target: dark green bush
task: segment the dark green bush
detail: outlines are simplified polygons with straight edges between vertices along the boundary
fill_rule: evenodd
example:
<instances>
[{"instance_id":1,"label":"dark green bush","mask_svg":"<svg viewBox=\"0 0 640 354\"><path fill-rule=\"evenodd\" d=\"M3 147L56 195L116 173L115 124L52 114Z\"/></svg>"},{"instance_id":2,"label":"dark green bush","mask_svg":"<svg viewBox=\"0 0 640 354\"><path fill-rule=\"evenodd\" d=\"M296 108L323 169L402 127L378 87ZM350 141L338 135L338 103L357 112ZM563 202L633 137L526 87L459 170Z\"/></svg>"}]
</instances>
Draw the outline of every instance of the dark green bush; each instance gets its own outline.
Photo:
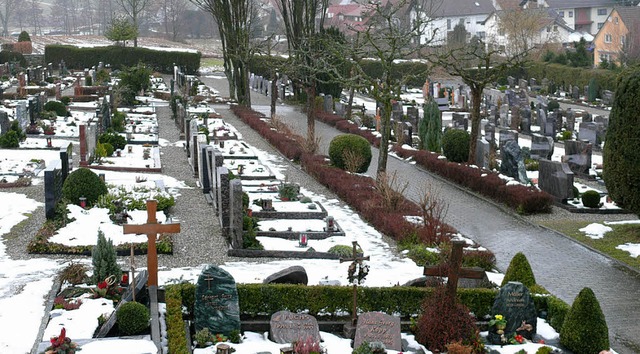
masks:
<instances>
[{"instance_id":1,"label":"dark green bush","mask_svg":"<svg viewBox=\"0 0 640 354\"><path fill-rule=\"evenodd\" d=\"M440 253L431 251L427 249L424 245L417 244L410 246L408 254L407 252L407 257L414 261L418 266L429 266L436 265L441 262L442 258Z\"/></svg>"},{"instance_id":2,"label":"dark green bush","mask_svg":"<svg viewBox=\"0 0 640 354\"><path fill-rule=\"evenodd\" d=\"M598 301L591 288L585 287L578 294L565 318L560 335L560 343L573 352L584 354L597 354L604 350L610 350L608 327L605 318Z\"/></svg>"},{"instance_id":3,"label":"dark green bush","mask_svg":"<svg viewBox=\"0 0 640 354\"><path fill-rule=\"evenodd\" d=\"M554 100L550 100L548 104L548 111L551 112L555 110L560 108L560 105L558 101Z\"/></svg>"},{"instance_id":4,"label":"dark green bush","mask_svg":"<svg viewBox=\"0 0 640 354\"><path fill-rule=\"evenodd\" d=\"M579 198L580 196L580 194L579 189L575 186L572 187L573 194L573 198Z\"/></svg>"},{"instance_id":5,"label":"dark green bush","mask_svg":"<svg viewBox=\"0 0 640 354\"><path fill-rule=\"evenodd\" d=\"M512 259L510 263L503 279L502 286L506 285L510 281L515 281L520 282L528 288L536 284L536 280L530 265L526 257L522 252L518 252Z\"/></svg>"},{"instance_id":6,"label":"dark green bush","mask_svg":"<svg viewBox=\"0 0 640 354\"><path fill-rule=\"evenodd\" d=\"M337 245L333 246L327 251L328 253L340 256L341 258L345 258L352 257L353 255L353 248L352 246L344 245ZM362 252L361 248L359 251Z\"/></svg>"},{"instance_id":7,"label":"dark green bush","mask_svg":"<svg viewBox=\"0 0 640 354\"><path fill-rule=\"evenodd\" d=\"M126 114L123 112L117 111L113 113L113 115L111 119L111 124L110 128L114 131L119 133L125 131L125 124Z\"/></svg>"},{"instance_id":8,"label":"dark green bush","mask_svg":"<svg viewBox=\"0 0 640 354\"><path fill-rule=\"evenodd\" d=\"M63 117L67 115L67 108L63 102L59 101L48 101L44 106L44 110L47 111L51 111L55 112L57 116L61 116Z\"/></svg>"},{"instance_id":9,"label":"dark green bush","mask_svg":"<svg viewBox=\"0 0 640 354\"><path fill-rule=\"evenodd\" d=\"M92 77L90 76L86 76L85 79L85 86L92 86Z\"/></svg>"},{"instance_id":10,"label":"dark green bush","mask_svg":"<svg viewBox=\"0 0 640 354\"><path fill-rule=\"evenodd\" d=\"M121 305L116 313L116 320L119 332L124 335L135 335L144 332L149 326L150 315L148 310L144 304L133 302L128 302Z\"/></svg>"},{"instance_id":11,"label":"dark green bush","mask_svg":"<svg viewBox=\"0 0 640 354\"><path fill-rule=\"evenodd\" d=\"M27 31L21 31L18 37L18 42L27 42L31 41L30 37Z\"/></svg>"},{"instance_id":12,"label":"dark green bush","mask_svg":"<svg viewBox=\"0 0 640 354\"><path fill-rule=\"evenodd\" d=\"M594 208L598 208L600 203L601 198L600 193L594 190L589 190L582 193L581 198L582 202L585 207Z\"/></svg>"},{"instance_id":13,"label":"dark green bush","mask_svg":"<svg viewBox=\"0 0 640 354\"><path fill-rule=\"evenodd\" d=\"M0 136L0 148L18 148L20 143L20 140L17 133L15 131L11 130Z\"/></svg>"},{"instance_id":14,"label":"dark green bush","mask_svg":"<svg viewBox=\"0 0 640 354\"><path fill-rule=\"evenodd\" d=\"M351 172L363 173L367 171L372 158L371 147L368 141L364 138L360 136L352 134L338 135L331 142L329 148L329 156L333 165L341 169L350 171Z\"/></svg>"},{"instance_id":15,"label":"dark green bush","mask_svg":"<svg viewBox=\"0 0 640 354\"><path fill-rule=\"evenodd\" d=\"M469 133L467 131L455 129L447 129L444 133L442 139L442 147L443 153L448 160L452 162L466 162L468 159L470 139Z\"/></svg>"},{"instance_id":16,"label":"dark green bush","mask_svg":"<svg viewBox=\"0 0 640 354\"><path fill-rule=\"evenodd\" d=\"M136 66L139 62L143 62L154 71L165 73L173 73L173 67L174 63L183 68L186 74L196 74L200 65L201 53L169 51L160 51L139 47L129 47L115 46L82 48L66 45L59 45L47 45L45 48L45 63L60 63L61 59L65 61L67 68L74 69L81 69L93 66L100 61L111 65L111 68L120 70L125 67Z\"/></svg>"},{"instance_id":17,"label":"dark green bush","mask_svg":"<svg viewBox=\"0 0 640 354\"><path fill-rule=\"evenodd\" d=\"M127 142L125 137L115 133L106 133L99 136L98 141L101 143L108 143L112 145L115 151L116 150L118 149L123 150L125 147Z\"/></svg>"},{"instance_id":18,"label":"dark green bush","mask_svg":"<svg viewBox=\"0 0 640 354\"><path fill-rule=\"evenodd\" d=\"M26 68L27 67L27 63L25 58L24 57L21 53L4 50L0 52L0 62L4 63L9 62L18 62L22 68Z\"/></svg>"},{"instance_id":19,"label":"dark green bush","mask_svg":"<svg viewBox=\"0 0 640 354\"><path fill-rule=\"evenodd\" d=\"M617 89L614 96L614 101L610 116L610 122L607 129L603 155L603 162L606 167L603 171L603 177L610 197L620 206L636 214L640 214L640 182L638 178L640 174L640 149L638 149L637 138L640 134L640 81L640 68L636 67L623 71L618 77Z\"/></svg>"},{"instance_id":20,"label":"dark green bush","mask_svg":"<svg viewBox=\"0 0 640 354\"><path fill-rule=\"evenodd\" d=\"M99 177L99 176L89 169L85 168L79 168L69 174L63 185L62 192L63 197L73 204L78 204L80 196L86 198L87 205L91 206L98 200L99 196L108 193L108 190L105 184Z\"/></svg>"},{"instance_id":21,"label":"dark green bush","mask_svg":"<svg viewBox=\"0 0 640 354\"><path fill-rule=\"evenodd\" d=\"M104 143L102 144L105 150L106 154L107 157L112 156L114 152L114 146L109 143Z\"/></svg>"}]
</instances>

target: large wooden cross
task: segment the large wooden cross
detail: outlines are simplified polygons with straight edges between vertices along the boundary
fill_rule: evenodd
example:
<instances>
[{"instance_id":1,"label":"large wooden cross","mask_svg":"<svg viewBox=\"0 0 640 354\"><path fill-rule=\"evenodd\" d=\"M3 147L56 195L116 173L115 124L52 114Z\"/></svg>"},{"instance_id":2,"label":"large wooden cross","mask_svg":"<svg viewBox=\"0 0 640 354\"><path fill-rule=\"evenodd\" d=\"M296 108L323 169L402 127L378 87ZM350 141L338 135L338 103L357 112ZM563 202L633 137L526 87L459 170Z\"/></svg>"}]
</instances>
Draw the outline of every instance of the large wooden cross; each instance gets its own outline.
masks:
<instances>
[{"instance_id":1,"label":"large wooden cross","mask_svg":"<svg viewBox=\"0 0 640 354\"><path fill-rule=\"evenodd\" d=\"M350 269L352 266L355 272L358 263L362 264L362 261L370 259L370 256L358 256L357 248L358 244L356 240L351 243L353 244L352 257L350 258L340 258L340 263L351 261ZM355 326L357 322L357 281L353 283L353 299L352 320L352 325Z\"/></svg>"},{"instance_id":2,"label":"large wooden cross","mask_svg":"<svg viewBox=\"0 0 640 354\"><path fill-rule=\"evenodd\" d=\"M448 277L447 284L447 295L451 298L455 298L457 290L458 280L460 278L475 279L483 279L486 275L484 269L479 267L465 268L461 268L463 249L467 242L460 240L452 240L452 249L449 261L448 269L448 273L440 266L424 266L424 275L429 276Z\"/></svg>"},{"instance_id":3,"label":"large wooden cross","mask_svg":"<svg viewBox=\"0 0 640 354\"><path fill-rule=\"evenodd\" d=\"M158 265L156 243L157 234L162 233L176 233L180 232L180 223L164 224L159 224L156 217L157 205L157 200L147 200L147 223L138 225L123 225L124 234L146 234L148 238L147 265L149 276L147 286L158 286Z\"/></svg>"}]
</instances>

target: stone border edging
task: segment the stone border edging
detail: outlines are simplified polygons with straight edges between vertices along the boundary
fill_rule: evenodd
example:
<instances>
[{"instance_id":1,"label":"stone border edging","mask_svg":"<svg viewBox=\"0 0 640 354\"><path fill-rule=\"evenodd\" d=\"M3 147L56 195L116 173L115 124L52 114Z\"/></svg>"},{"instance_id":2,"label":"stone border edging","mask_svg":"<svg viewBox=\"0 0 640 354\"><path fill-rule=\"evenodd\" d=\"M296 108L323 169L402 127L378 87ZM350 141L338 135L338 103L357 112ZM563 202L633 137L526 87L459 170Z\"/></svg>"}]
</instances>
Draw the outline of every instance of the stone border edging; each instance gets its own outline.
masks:
<instances>
[{"instance_id":1,"label":"stone border edging","mask_svg":"<svg viewBox=\"0 0 640 354\"><path fill-rule=\"evenodd\" d=\"M341 256L325 252L294 251L261 250L241 249L230 249L227 253L228 256L235 257L258 258L286 258L309 259L332 259L339 260Z\"/></svg>"}]
</instances>

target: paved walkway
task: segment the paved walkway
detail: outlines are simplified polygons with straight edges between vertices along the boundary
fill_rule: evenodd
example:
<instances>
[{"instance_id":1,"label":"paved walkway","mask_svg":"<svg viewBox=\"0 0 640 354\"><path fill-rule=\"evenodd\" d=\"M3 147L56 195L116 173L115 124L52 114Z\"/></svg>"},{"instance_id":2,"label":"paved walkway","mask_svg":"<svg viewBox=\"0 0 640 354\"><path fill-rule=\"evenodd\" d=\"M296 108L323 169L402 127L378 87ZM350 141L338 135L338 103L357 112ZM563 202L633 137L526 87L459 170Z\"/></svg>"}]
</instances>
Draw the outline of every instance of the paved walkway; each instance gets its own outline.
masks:
<instances>
[{"instance_id":1,"label":"paved walkway","mask_svg":"<svg viewBox=\"0 0 640 354\"><path fill-rule=\"evenodd\" d=\"M449 204L446 222L495 253L499 269L506 270L511 259L517 252L523 252L531 263L537 282L565 301L571 303L582 288L589 287L594 291L605 314L609 328L612 348L622 354L640 352L640 276L621 266L616 262L563 236L540 227L514 214L446 182L415 165L390 157L387 166L388 172L397 174L401 183L409 183L405 195L414 201L418 201L421 189L428 183L436 187ZM279 104L276 113L294 130L304 135L306 131L306 117L298 108ZM321 122L316 122L316 136L321 137L321 153L327 154L329 143L333 137L343 133ZM252 91L252 102L254 110L269 114L269 98ZM229 92L225 80L213 80L204 78L204 82L220 91L223 96ZM374 148L372 161L368 174L374 177L376 169L378 150Z\"/></svg>"}]
</instances>

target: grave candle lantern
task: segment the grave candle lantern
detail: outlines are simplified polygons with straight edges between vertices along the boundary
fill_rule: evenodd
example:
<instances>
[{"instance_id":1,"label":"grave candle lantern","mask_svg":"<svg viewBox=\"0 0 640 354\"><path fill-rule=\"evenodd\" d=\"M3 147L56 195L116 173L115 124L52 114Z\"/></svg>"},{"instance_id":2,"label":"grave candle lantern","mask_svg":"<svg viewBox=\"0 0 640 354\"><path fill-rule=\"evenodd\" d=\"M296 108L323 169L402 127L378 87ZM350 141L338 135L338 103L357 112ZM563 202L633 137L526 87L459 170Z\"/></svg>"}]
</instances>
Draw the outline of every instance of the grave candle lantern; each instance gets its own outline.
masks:
<instances>
[{"instance_id":1,"label":"grave candle lantern","mask_svg":"<svg viewBox=\"0 0 640 354\"><path fill-rule=\"evenodd\" d=\"M129 284L129 274L127 271L123 271L122 274L120 284L120 286L125 287L127 287Z\"/></svg>"},{"instance_id":2,"label":"grave candle lantern","mask_svg":"<svg viewBox=\"0 0 640 354\"><path fill-rule=\"evenodd\" d=\"M302 247L306 247L308 243L308 237L307 235L303 233L304 234L300 234L299 239L299 245Z\"/></svg>"},{"instance_id":3,"label":"grave candle lantern","mask_svg":"<svg viewBox=\"0 0 640 354\"><path fill-rule=\"evenodd\" d=\"M128 147L128 153L132 153L132 147L130 144Z\"/></svg>"},{"instance_id":4,"label":"grave candle lantern","mask_svg":"<svg viewBox=\"0 0 640 354\"><path fill-rule=\"evenodd\" d=\"M82 196L79 198L79 202L82 209L86 208L86 197Z\"/></svg>"},{"instance_id":5,"label":"grave candle lantern","mask_svg":"<svg viewBox=\"0 0 640 354\"><path fill-rule=\"evenodd\" d=\"M46 140L47 147L50 147L48 148L52 147L52 139L49 137L47 137Z\"/></svg>"},{"instance_id":6,"label":"grave candle lantern","mask_svg":"<svg viewBox=\"0 0 640 354\"><path fill-rule=\"evenodd\" d=\"M333 231L334 229L335 224L334 223L334 218L331 216L327 216L326 219L326 225L327 231Z\"/></svg>"}]
</instances>

